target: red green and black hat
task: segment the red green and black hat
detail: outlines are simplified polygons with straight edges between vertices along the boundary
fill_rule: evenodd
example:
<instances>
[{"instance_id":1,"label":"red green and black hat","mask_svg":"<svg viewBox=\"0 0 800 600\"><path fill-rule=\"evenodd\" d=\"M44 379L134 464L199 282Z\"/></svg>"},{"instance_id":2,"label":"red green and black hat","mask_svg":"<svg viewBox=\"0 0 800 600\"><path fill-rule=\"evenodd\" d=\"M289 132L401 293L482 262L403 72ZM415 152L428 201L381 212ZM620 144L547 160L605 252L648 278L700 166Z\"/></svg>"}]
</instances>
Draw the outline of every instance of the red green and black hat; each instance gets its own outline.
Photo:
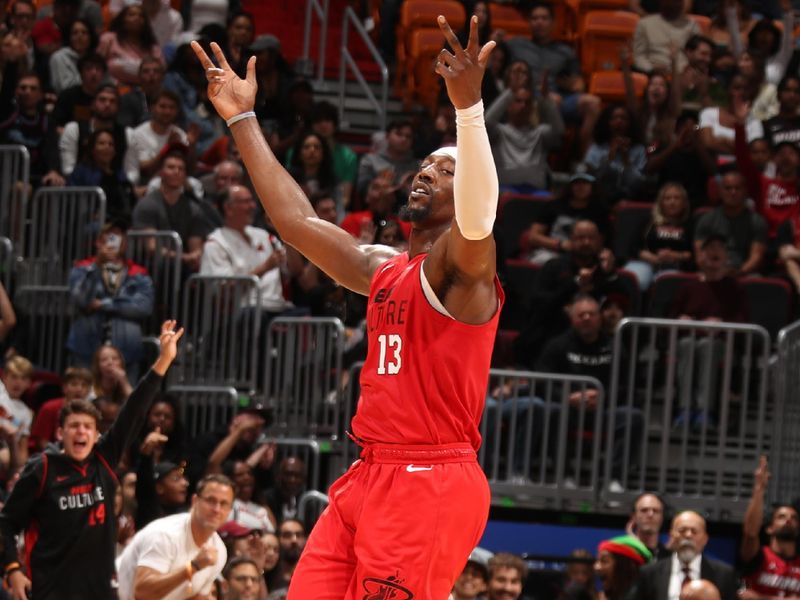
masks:
<instances>
[{"instance_id":1,"label":"red green and black hat","mask_svg":"<svg viewBox=\"0 0 800 600\"><path fill-rule=\"evenodd\" d=\"M624 556L631 559L639 565L643 565L651 561L653 557L651 551L637 538L629 535L625 535L606 540L600 543L598 547L598 551L607 551L613 554Z\"/></svg>"}]
</instances>

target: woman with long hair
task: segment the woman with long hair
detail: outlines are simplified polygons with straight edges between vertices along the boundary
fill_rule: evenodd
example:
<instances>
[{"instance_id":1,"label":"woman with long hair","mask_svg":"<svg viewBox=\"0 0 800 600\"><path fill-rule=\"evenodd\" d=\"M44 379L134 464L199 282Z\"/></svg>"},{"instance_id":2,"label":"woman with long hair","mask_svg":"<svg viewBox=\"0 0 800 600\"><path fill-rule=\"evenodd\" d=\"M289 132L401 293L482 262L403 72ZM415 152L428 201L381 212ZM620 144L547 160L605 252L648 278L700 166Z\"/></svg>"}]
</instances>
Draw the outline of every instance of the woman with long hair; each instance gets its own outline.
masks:
<instances>
[{"instance_id":1,"label":"woman with long hair","mask_svg":"<svg viewBox=\"0 0 800 600\"><path fill-rule=\"evenodd\" d=\"M76 19L70 27L68 44L53 53L49 58L50 81L52 88L57 94L70 87L82 84L78 66L78 62L80 58L94 52L98 43L98 38L92 25L85 19Z\"/></svg>"},{"instance_id":2,"label":"woman with long hair","mask_svg":"<svg viewBox=\"0 0 800 600\"><path fill-rule=\"evenodd\" d=\"M150 433L157 431L168 439L162 444L157 445L150 455L154 465L164 462L180 465L188 460L188 442L184 428L180 420L177 399L168 393L163 393L157 396L148 412L145 424L138 438L140 443L131 446L128 467L135 469L139 465L140 449L144 441Z\"/></svg>"},{"instance_id":3,"label":"woman with long hair","mask_svg":"<svg viewBox=\"0 0 800 600\"><path fill-rule=\"evenodd\" d=\"M680 112L682 94L680 74L677 68L677 53L673 56L671 77L665 72L655 71L649 75L647 85L641 102L637 99L632 75L629 49L625 45L621 54L621 61L626 93L626 105L629 111L636 116L639 129L643 135L644 142L647 147L653 145L662 146L669 143L674 137L675 124Z\"/></svg>"},{"instance_id":4,"label":"woman with long hair","mask_svg":"<svg viewBox=\"0 0 800 600\"><path fill-rule=\"evenodd\" d=\"M760 51L748 48L741 53L737 60L738 71L748 79L754 96L751 108L751 116L760 121L766 120L776 115L779 111L779 104L777 86L767 81L765 73L765 61L764 56Z\"/></svg>"},{"instance_id":5,"label":"woman with long hair","mask_svg":"<svg viewBox=\"0 0 800 600\"><path fill-rule=\"evenodd\" d=\"M719 163L727 163L734 160L735 127L737 120L732 107L740 103L750 103L755 98L751 80L742 73L737 71L731 79L728 91L728 102L723 106L709 106L701 111L699 124L701 140L705 147L716 154ZM761 123L750 113L745 124L749 139L762 136Z\"/></svg>"},{"instance_id":6,"label":"woman with long hair","mask_svg":"<svg viewBox=\"0 0 800 600\"><path fill-rule=\"evenodd\" d=\"M131 85L138 84L139 67L142 59L146 56L151 56L164 62L162 52L148 19L141 5L129 5L122 9L114 18L109 25L109 31L102 34L96 51L108 61L109 74L121 83Z\"/></svg>"},{"instance_id":7,"label":"woman with long hair","mask_svg":"<svg viewBox=\"0 0 800 600\"><path fill-rule=\"evenodd\" d=\"M660 189L652 209L652 217L645 227L639 239L637 259L627 263L624 268L634 273L637 277L641 290L647 290L657 274L669 271L688 269L692 258L692 237L690 224L691 208L686 190L680 183L670 182L663 185Z\"/></svg>"},{"instance_id":8,"label":"woman with long hair","mask_svg":"<svg viewBox=\"0 0 800 600\"><path fill-rule=\"evenodd\" d=\"M324 139L320 135L308 130L305 134L299 136L294 146L292 154L292 162L286 166L299 185L305 189L309 195L325 189L332 190L337 189L337 183L333 167L333 162L330 149ZM338 206L341 199L335 198Z\"/></svg>"},{"instance_id":9,"label":"woman with long hair","mask_svg":"<svg viewBox=\"0 0 800 600\"><path fill-rule=\"evenodd\" d=\"M230 64L239 75L243 77L246 73L246 66L249 55L247 50L254 40L255 26L253 16L247 12L237 12L229 17L226 29L227 55Z\"/></svg>"},{"instance_id":10,"label":"woman with long hair","mask_svg":"<svg viewBox=\"0 0 800 600\"><path fill-rule=\"evenodd\" d=\"M111 131L99 129L92 132L89 137L86 152L67 179L67 186L96 186L102 188L106 197L106 218L110 221L130 221L133 206L136 198L133 190L133 186L122 168L114 169L114 160L116 156L115 140Z\"/></svg>"},{"instance_id":11,"label":"woman with long hair","mask_svg":"<svg viewBox=\"0 0 800 600\"><path fill-rule=\"evenodd\" d=\"M607 201L612 202L625 198L631 199L637 197L645 181L646 151L637 122L629 109L619 104L612 104L605 108L601 114L594 129L593 141L584 158L585 164L598 180L598 188L603 191Z\"/></svg>"},{"instance_id":12,"label":"woman with long hair","mask_svg":"<svg viewBox=\"0 0 800 600\"><path fill-rule=\"evenodd\" d=\"M93 382L90 392L90 399L105 398L117 404L123 403L130 395L133 389L129 381L125 370L126 366L124 357L119 349L110 345L102 345L93 356L91 366Z\"/></svg>"},{"instance_id":13,"label":"woman with long hair","mask_svg":"<svg viewBox=\"0 0 800 600\"><path fill-rule=\"evenodd\" d=\"M652 553L635 537L627 535L603 541L598 547L598 556L594 566L595 573L601 581L602 589L601 600L623 600L637 578L640 567L646 564L652 560Z\"/></svg>"}]
</instances>

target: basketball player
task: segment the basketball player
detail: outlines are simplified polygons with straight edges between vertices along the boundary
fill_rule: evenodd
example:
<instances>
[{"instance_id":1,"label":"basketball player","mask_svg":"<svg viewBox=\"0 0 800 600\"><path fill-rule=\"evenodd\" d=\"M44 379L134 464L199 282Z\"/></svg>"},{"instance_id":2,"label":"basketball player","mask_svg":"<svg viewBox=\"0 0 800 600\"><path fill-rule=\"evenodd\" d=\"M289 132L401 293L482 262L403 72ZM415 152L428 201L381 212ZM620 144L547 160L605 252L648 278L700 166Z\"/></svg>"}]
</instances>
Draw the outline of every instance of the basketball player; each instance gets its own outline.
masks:
<instances>
[{"instance_id":1,"label":"basketball player","mask_svg":"<svg viewBox=\"0 0 800 600\"><path fill-rule=\"evenodd\" d=\"M361 374L362 395L352 425L353 437L363 448L361 458L330 489L330 504L313 530L293 576L288 595L289 600L382 598L431 600L446 599L485 527L490 501L489 486L475 458L490 360L503 294L495 273L495 245L492 232L498 197L498 181L483 118L481 81L494 41L479 47L476 17L472 19L468 46L464 50L442 16L438 23L454 52L441 51L435 71L444 78L450 98L457 110L458 146L439 149L423 161L403 212L412 225L408 252L400 253L386 246L360 245L346 231L318 218L298 185L273 156L252 111L256 94L255 59L250 58L245 81L235 76L218 46L211 44L221 68L216 68L198 44L192 44L209 77L208 94L219 114L227 120L260 199L282 238L341 284L368 297L368 355Z\"/></svg>"}]
</instances>

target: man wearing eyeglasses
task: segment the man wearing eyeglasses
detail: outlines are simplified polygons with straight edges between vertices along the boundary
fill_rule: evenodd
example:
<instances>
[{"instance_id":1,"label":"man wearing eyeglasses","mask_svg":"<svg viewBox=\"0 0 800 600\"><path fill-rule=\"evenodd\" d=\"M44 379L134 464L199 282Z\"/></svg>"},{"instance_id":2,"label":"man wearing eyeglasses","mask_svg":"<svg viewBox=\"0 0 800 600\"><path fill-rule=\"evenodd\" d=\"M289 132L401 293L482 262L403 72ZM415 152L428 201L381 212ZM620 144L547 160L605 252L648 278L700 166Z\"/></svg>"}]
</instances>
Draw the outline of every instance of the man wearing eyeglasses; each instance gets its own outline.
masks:
<instances>
[{"instance_id":1,"label":"man wearing eyeglasses","mask_svg":"<svg viewBox=\"0 0 800 600\"><path fill-rule=\"evenodd\" d=\"M210 595L214 581L222 571L228 554L221 539L216 532L226 521L234 500L233 481L222 475L214 474L205 477L199 482L188 513L183 513L155 520L138 532L118 560L119 600L133 600L137 598L158 598L162 600L181 600Z\"/></svg>"},{"instance_id":2,"label":"man wearing eyeglasses","mask_svg":"<svg viewBox=\"0 0 800 600\"><path fill-rule=\"evenodd\" d=\"M256 600L259 598L260 584L263 579L255 561L248 557L244 556L240 556L234 558L229 562L224 571L225 584L224 584L226 600Z\"/></svg>"}]
</instances>

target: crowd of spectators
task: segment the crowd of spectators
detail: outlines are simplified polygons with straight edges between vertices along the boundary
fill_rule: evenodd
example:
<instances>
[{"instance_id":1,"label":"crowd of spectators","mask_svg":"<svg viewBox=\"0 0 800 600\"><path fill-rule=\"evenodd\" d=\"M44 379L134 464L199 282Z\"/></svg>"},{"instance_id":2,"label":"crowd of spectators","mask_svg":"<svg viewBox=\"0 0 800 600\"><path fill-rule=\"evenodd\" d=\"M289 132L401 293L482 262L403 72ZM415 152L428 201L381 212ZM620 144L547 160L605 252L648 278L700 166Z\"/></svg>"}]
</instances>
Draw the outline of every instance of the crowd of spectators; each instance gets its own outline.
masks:
<instances>
[{"instance_id":1,"label":"crowd of spectators","mask_svg":"<svg viewBox=\"0 0 800 600\"><path fill-rule=\"evenodd\" d=\"M8 491L31 454L59 444L62 406L86 398L97 406L100 432L108 430L141 375L146 318L154 311L160 290L146 269L127 258L128 231L175 231L182 241L182 279L194 273L219 276L255 275L263 325L278 315L339 316L347 328L349 364L363 356L365 303L283 244L257 202L233 141L206 95L206 77L188 43L217 41L242 76L249 56L257 56L257 115L271 147L310 199L321 221L340 226L363 243L405 247L411 229L398 217L421 159L437 147L454 142L455 116L450 103L393 118L386 128L349 146L339 130L337 106L315 98L312 84L294 72L276 35L258 32L254 18L231 1L184 1L179 12L164 0L121 1L53 0L52 6L13 0L4 5L0 36L0 143L22 144L30 151L30 186L100 186L106 195L106 222L97 224L96 252L75 264L67 281L75 313L66 343L71 365L59 380L64 392L37 404L29 391L37 367L14 351L25 346L15 330L19 311L0 283L0 338L6 352L0 395L0 473ZM800 198L797 181L800 162L800 63L793 38L795 8L790 1L631 0L630 9L642 16L631 41L618 49L628 94L623 103L608 103L587 91L587 77L574 46L561 40L552 3L517 3L531 36L512 37L491 25L487 1L463 2L480 20L481 40L498 42L484 81L485 116L505 204L524 201L536 209L512 227L498 217L498 273L509 258L527 261L539 274L508 366L596 377L608 390L614 329L621 317L640 309L660 276L674 271L699 273L676 293L666 316L697 321L747 322L751 317L741 279L759 275L783 278L800 292ZM164 393L151 405L143 431L115 469L120 483L117 507L120 597L282 598L308 534L297 506L309 478L307 465L263 440L269 417L254 401L222 428L188 440L174 397ZM797 510L779 506L767 523L768 545L758 543L767 465L761 464L746 521L738 568L749 588L737 597L736 573L702 554L708 538L702 515L683 511L673 517L666 546L658 538L666 508L656 496L645 493L635 504L628 533L600 544L597 554L578 550L566 570L561 598L598 598L596 580L605 598L755 599L800 593L796 564ZM690 419L693 427L714 422L722 341L710 336L681 339L677 425ZM454 600L520 598L529 572L521 557L476 549L452 592ZM400 0L383 0L380 9L380 47L391 66ZM653 212L638 231L621 231L617 217L627 201L648 202ZM621 409L619 439L640 440L647 426L637 408ZM593 411L596 389L570 396L568 415L550 410L549 419L570 419L579 406ZM703 34L689 13L712 17L710 32ZM634 93L633 73L648 77L642 98ZM489 415L509 417L497 398L489 398ZM614 448L612 475L616 477L625 455ZM519 402L520 410L539 410L534 396ZM633 244L622 252L617 241L625 235ZM350 3L370 15L370 2ZM633 290L620 268L634 275Z\"/></svg>"}]
</instances>

